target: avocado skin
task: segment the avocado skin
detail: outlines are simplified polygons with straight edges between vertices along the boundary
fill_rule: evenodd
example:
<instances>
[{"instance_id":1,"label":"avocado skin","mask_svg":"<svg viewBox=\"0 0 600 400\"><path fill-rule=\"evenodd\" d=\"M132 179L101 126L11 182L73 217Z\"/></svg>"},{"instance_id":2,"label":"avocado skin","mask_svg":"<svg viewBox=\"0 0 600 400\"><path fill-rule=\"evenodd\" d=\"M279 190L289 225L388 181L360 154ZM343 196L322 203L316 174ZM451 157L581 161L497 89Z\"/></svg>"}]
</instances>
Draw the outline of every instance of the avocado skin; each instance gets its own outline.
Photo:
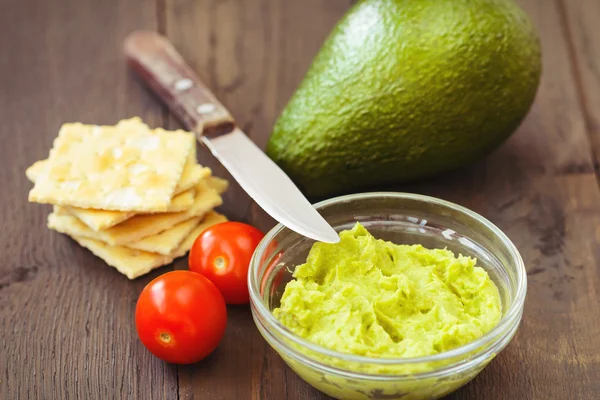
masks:
<instances>
[{"instance_id":1,"label":"avocado skin","mask_svg":"<svg viewBox=\"0 0 600 400\"><path fill-rule=\"evenodd\" d=\"M278 118L265 151L296 183L306 195L322 197L424 178L468 164L492 151L513 133L528 113L536 95L542 69L539 37L524 11L510 0L362 0L353 6L329 35L301 83Z\"/></svg>"}]
</instances>

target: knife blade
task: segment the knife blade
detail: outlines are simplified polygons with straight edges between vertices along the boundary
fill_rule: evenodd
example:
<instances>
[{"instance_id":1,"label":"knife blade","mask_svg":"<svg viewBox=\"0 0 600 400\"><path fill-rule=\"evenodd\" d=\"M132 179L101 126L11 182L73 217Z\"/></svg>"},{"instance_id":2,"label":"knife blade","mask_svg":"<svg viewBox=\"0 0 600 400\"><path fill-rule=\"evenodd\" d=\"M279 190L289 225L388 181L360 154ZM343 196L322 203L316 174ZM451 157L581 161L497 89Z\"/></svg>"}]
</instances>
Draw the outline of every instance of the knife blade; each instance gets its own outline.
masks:
<instances>
[{"instance_id":1,"label":"knife blade","mask_svg":"<svg viewBox=\"0 0 600 400\"><path fill-rule=\"evenodd\" d=\"M339 237L336 232L318 212L281 168L275 163L237 127L235 120L188 65L167 38L155 32L147 31L135 31L126 38L124 45L125 56L130 67L140 75L146 83L181 121L187 129L195 133L199 141L204 144L255 202L277 221L300 234L318 241L333 243L339 242Z\"/></svg>"}]
</instances>

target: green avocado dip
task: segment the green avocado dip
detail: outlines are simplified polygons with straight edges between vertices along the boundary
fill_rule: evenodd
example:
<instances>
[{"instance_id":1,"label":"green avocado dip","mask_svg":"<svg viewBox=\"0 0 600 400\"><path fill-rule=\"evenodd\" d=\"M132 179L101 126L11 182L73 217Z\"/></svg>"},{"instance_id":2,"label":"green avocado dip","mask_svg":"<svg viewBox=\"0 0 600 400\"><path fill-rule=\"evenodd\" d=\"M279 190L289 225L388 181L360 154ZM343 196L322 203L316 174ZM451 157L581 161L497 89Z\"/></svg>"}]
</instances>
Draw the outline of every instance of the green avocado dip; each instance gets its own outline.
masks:
<instances>
[{"instance_id":1,"label":"green avocado dip","mask_svg":"<svg viewBox=\"0 0 600 400\"><path fill-rule=\"evenodd\" d=\"M420 245L398 245L375 238L358 222L354 228L340 233L341 242L335 244L317 243L312 247L305 264L297 266L293 274L294 279L287 284L279 306L273 313L280 322L293 332L311 342L339 352L382 358L401 358L426 356L446 351L473 341L492 329L501 319L502 307L498 289L483 268L476 266L476 259L455 254L445 249L428 249Z\"/></svg>"}]
</instances>

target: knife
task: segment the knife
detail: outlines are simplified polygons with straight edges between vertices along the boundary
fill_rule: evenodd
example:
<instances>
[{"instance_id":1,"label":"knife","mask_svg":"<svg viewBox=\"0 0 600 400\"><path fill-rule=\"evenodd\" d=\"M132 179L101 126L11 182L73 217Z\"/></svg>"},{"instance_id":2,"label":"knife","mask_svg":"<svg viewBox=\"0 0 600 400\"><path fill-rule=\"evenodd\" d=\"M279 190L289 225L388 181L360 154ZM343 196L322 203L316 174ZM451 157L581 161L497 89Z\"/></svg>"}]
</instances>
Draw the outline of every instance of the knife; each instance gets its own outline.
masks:
<instances>
[{"instance_id":1,"label":"knife","mask_svg":"<svg viewBox=\"0 0 600 400\"><path fill-rule=\"evenodd\" d=\"M138 31L129 34L124 43L125 56L130 67L140 75L146 83L162 100L190 131L194 132L198 138L224 166L254 201L276 220L295 232L318 241L333 243L340 242L336 232L316 210L292 181L267 155L242 132L231 115L187 64L167 38L155 32L147 31Z\"/></svg>"}]
</instances>

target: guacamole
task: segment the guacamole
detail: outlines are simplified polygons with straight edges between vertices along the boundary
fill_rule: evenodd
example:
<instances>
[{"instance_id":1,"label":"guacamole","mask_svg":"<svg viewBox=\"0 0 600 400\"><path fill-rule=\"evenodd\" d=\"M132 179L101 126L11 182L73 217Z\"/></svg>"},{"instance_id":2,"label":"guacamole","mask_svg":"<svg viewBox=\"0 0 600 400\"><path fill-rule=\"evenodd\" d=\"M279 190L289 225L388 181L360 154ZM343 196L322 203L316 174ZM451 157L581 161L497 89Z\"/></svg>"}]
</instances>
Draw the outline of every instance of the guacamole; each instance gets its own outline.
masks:
<instances>
[{"instance_id":1,"label":"guacamole","mask_svg":"<svg viewBox=\"0 0 600 400\"><path fill-rule=\"evenodd\" d=\"M483 268L476 266L476 259L454 254L446 249L428 249L420 245L398 245L375 238L358 222L353 229L339 233L341 240L338 244L317 243L312 247L305 264L297 266L293 274L294 279L287 284L279 308L274 310L275 317L290 330L309 341L336 351L372 357L421 357L446 351L475 340L493 328L501 319L502 309L499 291Z\"/></svg>"}]
</instances>

